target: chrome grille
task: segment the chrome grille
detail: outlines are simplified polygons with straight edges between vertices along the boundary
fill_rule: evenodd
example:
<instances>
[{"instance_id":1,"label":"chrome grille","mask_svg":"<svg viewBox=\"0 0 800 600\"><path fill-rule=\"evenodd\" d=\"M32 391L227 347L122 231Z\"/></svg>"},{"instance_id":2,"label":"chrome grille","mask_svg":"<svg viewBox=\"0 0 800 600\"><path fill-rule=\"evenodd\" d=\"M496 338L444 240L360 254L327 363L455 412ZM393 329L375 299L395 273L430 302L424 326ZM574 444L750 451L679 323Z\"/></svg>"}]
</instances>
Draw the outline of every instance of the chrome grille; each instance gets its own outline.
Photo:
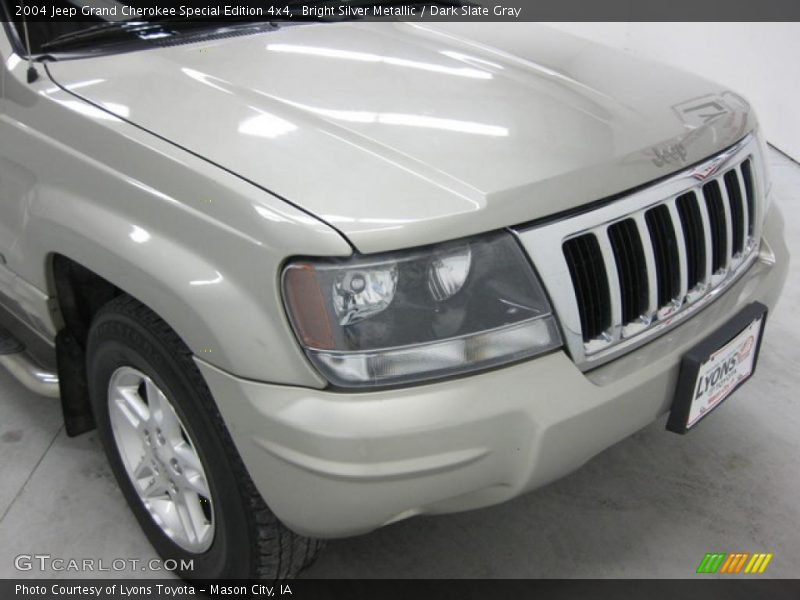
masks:
<instances>
[{"instance_id":1,"label":"chrome grille","mask_svg":"<svg viewBox=\"0 0 800 600\"><path fill-rule=\"evenodd\" d=\"M756 140L750 135L734 147L693 168L595 210L527 230L516 231L533 260L551 296L573 358L583 369L597 366L667 330L712 300L744 271L755 258L760 228L759 202L755 195L760 192L760 161Z\"/></svg>"}]
</instances>

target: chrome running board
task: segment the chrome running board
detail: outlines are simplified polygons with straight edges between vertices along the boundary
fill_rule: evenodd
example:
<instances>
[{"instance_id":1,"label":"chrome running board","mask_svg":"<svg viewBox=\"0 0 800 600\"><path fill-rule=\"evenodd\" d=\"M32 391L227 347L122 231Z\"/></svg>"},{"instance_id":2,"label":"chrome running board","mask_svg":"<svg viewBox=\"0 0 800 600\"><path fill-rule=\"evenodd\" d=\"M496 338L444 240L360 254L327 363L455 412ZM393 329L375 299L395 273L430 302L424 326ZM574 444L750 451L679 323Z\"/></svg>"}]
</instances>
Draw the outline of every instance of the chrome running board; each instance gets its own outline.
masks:
<instances>
[{"instance_id":1,"label":"chrome running board","mask_svg":"<svg viewBox=\"0 0 800 600\"><path fill-rule=\"evenodd\" d=\"M8 370L21 384L34 393L51 398L60 398L60 391L57 373L50 372L40 367L33 362L24 351L24 346L20 343L8 332L0 328L0 364Z\"/></svg>"}]
</instances>

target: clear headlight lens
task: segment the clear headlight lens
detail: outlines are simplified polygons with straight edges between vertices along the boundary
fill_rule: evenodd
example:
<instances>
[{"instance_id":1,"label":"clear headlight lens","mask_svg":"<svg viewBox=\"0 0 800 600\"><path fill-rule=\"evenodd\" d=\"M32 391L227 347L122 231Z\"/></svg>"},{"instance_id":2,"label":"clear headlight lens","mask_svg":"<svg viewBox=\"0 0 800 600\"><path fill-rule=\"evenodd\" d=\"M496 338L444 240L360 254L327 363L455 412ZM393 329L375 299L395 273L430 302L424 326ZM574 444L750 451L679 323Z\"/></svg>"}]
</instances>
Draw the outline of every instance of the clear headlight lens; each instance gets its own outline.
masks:
<instances>
[{"instance_id":1,"label":"clear headlight lens","mask_svg":"<svg viewBox=\"0 0 800 600\"><path fill-rule=\"evenodd\" d=\"M283 273L284 298L293 328L311 361L332 384L342 387L391 385L443 377L527 358L560 347L561 341L548 301L524 253L510 234L498 233L474 239L384 255L298 261L288 264Z\"/></svg>"}]
</instances>

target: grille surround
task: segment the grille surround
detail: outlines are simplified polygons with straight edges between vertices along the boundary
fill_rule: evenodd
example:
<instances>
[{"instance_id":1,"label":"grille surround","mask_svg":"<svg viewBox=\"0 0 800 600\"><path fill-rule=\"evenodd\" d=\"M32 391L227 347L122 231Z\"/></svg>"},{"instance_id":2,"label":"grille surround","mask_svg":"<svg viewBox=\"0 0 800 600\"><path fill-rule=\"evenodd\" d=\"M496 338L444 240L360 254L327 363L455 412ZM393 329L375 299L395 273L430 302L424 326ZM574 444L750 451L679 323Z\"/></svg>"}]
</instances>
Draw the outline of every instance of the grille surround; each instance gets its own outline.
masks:
<instances>
[{"instance_id":1,"label":"grille surround","mask_svg":"<svg viewBox=\"0 0 800 600\"><path fill-rule=\"evenodd\" d=\"M536 268L548 292L561 326L566 347L577 366L585 371L603 364L641 345L676 326L718 297L747 270L757 257L763 217L764 195L763 162L755 136L751 134L732 147L699 164L598 208L529 228L515 230ZM603 324L610 323L598 336L585 336L583 327L588 323L573 284L576 268L564 249L589 235L596 238L608 283L608 298L594 299L601 305L609 304L609 319L601 314ZM630 302L641 294L645 297L637 307L646 307L639 318L630 320ZM664 304L662 287L668 276L670 289L679 292ZM665 244L672 244L667 250L672 260L677 256L677 270L674 263L665 264ZM631 248L636 248L636 236L641 243L641 255L630 257ZM693 288L688 285L690 269L699 281ZM623 287L622 280L639 286L634 292ZM735 178L740 194L730 193ZM730 208L735 200L740 203L741 211ZM683 214L691 215L690 222L684 222ZM641 278L642 263L647 277ZM712 270L715 258L719 270ZM704 196L704 187L711 192ZM735 225L741 229L739 237Z\"/></svg>"}]
</instances>

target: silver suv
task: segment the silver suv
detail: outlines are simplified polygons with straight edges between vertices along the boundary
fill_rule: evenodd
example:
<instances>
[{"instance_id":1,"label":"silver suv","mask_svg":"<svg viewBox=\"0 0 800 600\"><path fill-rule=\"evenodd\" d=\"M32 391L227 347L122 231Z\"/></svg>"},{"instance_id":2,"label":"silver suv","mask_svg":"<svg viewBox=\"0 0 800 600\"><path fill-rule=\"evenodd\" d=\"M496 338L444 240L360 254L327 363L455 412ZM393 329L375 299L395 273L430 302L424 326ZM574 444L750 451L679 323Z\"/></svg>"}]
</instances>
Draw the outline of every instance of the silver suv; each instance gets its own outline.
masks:
<instances>
[{"instance_id":1,"label":"silver suv","mask_svg":"<svg viewBox=\"0 0 800 600\"><path fill-rule=\"evenodd\" d=\"M668 428L681 434L693 428L753 373L768 310L775 305L788 269L781 214L769 191L763 144L752 109L741 96L716 84L537 26L525 24L437 24L373 22L207 24L139 19L79 23L44 21L6 22L0 33L0 233L3 363L31 388L60 398L69 435L97 428L120 486L148 537L162 557L194 560L193 577L287 577L312 560L322 539L359 534L414 515L460 511L502 502L567 474L604 449L669 412Z\"/></svg>"}]
</instances>

